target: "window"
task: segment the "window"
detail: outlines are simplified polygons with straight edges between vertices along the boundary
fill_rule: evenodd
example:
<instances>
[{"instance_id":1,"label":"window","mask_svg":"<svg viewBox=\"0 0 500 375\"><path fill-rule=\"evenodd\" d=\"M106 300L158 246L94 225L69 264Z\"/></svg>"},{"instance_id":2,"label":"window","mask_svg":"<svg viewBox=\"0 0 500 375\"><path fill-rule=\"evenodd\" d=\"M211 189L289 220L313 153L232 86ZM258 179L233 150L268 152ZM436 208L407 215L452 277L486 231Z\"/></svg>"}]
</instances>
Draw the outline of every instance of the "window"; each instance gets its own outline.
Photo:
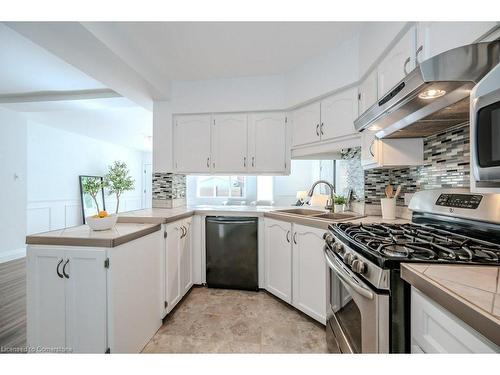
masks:
<instances>
[{"instance_id":1,"label":"window","mask_svg":"<svg viewBox=\"0 0 500 375\"><path fill-rule=\"evenodd\" d=\"M244 198L246 195L246 178L243 176L197 176L197 198Z\"/></svg>"}]
</instances>

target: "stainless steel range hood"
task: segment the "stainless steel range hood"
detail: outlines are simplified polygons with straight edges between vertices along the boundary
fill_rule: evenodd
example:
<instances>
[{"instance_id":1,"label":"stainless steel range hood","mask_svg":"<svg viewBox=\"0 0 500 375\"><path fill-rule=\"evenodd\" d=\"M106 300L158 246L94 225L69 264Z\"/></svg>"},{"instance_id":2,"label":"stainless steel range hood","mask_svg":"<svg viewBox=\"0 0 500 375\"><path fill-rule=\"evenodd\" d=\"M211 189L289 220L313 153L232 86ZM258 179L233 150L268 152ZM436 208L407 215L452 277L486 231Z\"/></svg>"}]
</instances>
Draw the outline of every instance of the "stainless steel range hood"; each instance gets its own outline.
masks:
<instances>
[{"instance_id":1,"label":"stainless steel range hood","mask_svg":"<svg viewBox=\"0 0 500 375\"><path fill-rule=\"evenodd\" d=\"M359 132L368 128L375 131L378 138L404 138L425 137L439 132L450 127L469 121L469 98L471 89L500 61L500 40L490 42L478 43L456 48L442 53L423 62L418 66L381 99L355 120L354 125Z\"/></svg>"}]
</instances>

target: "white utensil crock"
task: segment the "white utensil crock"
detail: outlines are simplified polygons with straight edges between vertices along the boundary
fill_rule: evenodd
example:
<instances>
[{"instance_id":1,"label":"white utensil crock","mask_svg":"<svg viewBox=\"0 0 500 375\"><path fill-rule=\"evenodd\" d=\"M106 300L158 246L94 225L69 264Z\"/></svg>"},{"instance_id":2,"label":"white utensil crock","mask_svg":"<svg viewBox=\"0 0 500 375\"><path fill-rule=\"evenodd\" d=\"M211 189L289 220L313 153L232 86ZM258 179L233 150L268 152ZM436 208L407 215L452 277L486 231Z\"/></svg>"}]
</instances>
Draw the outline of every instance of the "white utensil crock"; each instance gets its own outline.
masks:
<instances>
[{"instance_id":1,"label":"white utensil crock","mask_svg":"<svg viewBox=\"0 0 500 375\"><path fill-rule=\"evenodd\" d=\"M392 198L381 198L381 204L382 218L391 220L395 219L396 215L396 199Z\"/></svg>"}]
</instances>

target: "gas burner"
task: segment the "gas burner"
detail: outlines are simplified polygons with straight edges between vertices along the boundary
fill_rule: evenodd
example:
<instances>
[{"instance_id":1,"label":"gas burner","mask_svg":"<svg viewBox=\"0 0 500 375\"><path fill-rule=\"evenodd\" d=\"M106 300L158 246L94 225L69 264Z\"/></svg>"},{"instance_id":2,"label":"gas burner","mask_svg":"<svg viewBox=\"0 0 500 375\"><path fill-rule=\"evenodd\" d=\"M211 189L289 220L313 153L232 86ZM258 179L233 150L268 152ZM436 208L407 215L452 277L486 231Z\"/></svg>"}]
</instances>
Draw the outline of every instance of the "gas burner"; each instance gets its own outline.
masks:
<instances>
[{"instance_id":1,"label":"gas burner","mask_svg":"<svg viewBox=\"0 0 500 375\"><path fill-rule=\"evenodd\" d=\"M364 224L340 223L335 226L337 230L345 235L355 244L380 257L400 261L430 261L453 262L481 264L500 264L500 245L470 238L465 236L428 225L414 224Z\"/></svg>"}]
</instances>

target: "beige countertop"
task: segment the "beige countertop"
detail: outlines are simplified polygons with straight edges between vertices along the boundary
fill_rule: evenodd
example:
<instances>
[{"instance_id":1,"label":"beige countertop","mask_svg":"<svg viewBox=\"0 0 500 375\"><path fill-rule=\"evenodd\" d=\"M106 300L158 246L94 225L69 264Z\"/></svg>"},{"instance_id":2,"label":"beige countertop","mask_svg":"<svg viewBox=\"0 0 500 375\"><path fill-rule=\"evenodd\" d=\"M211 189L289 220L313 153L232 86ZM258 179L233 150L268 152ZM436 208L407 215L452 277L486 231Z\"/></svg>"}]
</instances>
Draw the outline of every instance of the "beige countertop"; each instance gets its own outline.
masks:
<instances>
[{"instance_id":1,"label":"beige countertop","mask_svg":"<svg viewBox=\"0 0 500 375\"><path fill-rule=\"evenodd\" d=\"M222 215L226 214L243 215L247 214L255 216L264 216L280 220L302 224L320 228L326 230L333 221L329 220L277 212L276 210L298 208L296 207L256 206L190 206L169 209L165 208L154 208L144 209L120 213L118 221L124 223L124 222L157 223L167 223L182 219L197 214L203 214ZM410 222L406 219L385 220L380 216L364 216L358 215L358 218L349 218L341 221L347 221L355 223L376 223L380 222L400 224ZM313 207L304 209L318 209Z\"/></svg>"},{"instance_id":2,"label":"beige countertop","mask_svg":"<svg viewBox=\"0 0 500 375\"><path fill-rule=\"evenodd\" d=\"M113 229L104 231L93 231L87 225L83 225L26 236L26 244L31 245L50 245L73 246L98 247L104 247L108 248L115 247L160 230L160 224L124 223L117 223Z\"/></svg>"},{"instance_id":3,"label":"beige countertop","mask_svg":"<svg viewBox=\"0 0 500 375\"><path fill-rule=\"evenodd\" d=\"M423 264L406 263L402 265L401 270L402 278L418 289L494 343L500 346L500 266L465 265Z\"/></svg>"}]
</instances>

